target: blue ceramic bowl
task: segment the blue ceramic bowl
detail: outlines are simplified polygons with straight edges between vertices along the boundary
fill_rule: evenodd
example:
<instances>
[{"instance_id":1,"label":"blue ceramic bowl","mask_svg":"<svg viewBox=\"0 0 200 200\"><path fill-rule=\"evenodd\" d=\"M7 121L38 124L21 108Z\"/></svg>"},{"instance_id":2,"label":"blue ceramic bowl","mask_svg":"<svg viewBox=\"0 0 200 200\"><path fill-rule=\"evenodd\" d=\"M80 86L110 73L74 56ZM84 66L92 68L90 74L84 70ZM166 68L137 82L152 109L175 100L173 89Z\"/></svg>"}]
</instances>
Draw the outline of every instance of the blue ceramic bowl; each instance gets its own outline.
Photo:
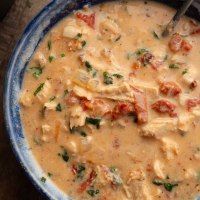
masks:
<instances>
[{"instance_id":1,"label":"blue ceramic bowl","mask_svg":"<svg viewBox=\"0 0 200 200\"><path fill-rule=\"evenodd\" d=\"M92 4L101 3L103 0L53 0L50 4L45 7L28 25L16 46L10 60L6 77L5 76L4 97L4 109L6 125L8 134L15 154L24 169L31 180L38 190L42 192L48 199L64 200L70 200L71 198L63 192L56 187L49 178L44 184L40 180L41 176L46 176L36 161L32 153L29 149L29 146L22 128L21 120L20 119L18 99L25 69L38 44L44 36L49 30L52 27L61 19L69 14L74 10L82 8L86 4ZM192 7L188 14L199 19L199 2L196 7ZM167 3L172 5L176 7L181 1L168 0ZM166 0L159 0L162 2L166 3Z\"/></svg>"}]
</instances>

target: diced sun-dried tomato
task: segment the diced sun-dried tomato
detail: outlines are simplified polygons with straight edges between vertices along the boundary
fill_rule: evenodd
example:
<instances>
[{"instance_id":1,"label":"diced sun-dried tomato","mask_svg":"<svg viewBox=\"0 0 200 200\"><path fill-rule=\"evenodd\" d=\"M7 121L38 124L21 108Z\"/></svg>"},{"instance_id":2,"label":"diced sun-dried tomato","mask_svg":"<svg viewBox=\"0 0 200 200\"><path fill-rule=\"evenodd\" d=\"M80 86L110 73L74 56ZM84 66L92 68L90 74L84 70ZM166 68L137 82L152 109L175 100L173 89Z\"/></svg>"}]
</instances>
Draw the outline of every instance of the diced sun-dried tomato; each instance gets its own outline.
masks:
<instances>
[{"instance_id":1,"label":"diced sun-dried tomato","mask_svg":"<svg viewBox=\"0 0 200 200\"><path fill-rule=\"evenodd\" d=\"M134 112L134 108L132 104L128 103L120 102L114 107L113 111L111 111L111 116L112 120L115 120L122 116L124 116L130 113L133 113Z\"/></svg>"},{"instance_id":2,"label":"diced sun-dried tomato","mask_svg":"<svg viewBox=\"0 0 200 200\"><path fill-rule=\"evenodd\" d=\"M137 116L137 122L140 124L146 123L148 120L147 104L146 95L142 92L134 88L133 87L134 99L135 99L134 104L134 110Z\"/></svg>"},{"instance_id":3,"label":"diced sun-dried tomato","mask_svg":"<svg viewBox=\"0 0 200 200\"><path fill-rule=\"evenodd\" d=\"M79 194L80 193L84 192L87 188L88 187L92 184L97 175L95 171L93 169L90 174L88 179L84 182L82 183L78 189Z\"/></svg>"},{"instance_id":4,"label":"diced sun-dried tomato","mask_svg":"<svg viewBox=\"0 0 200 200\"><path fill-rule=\"evenodd\" d=\"M159 113L165 113L169 114L169 116L173 117L177 116L177 113L175 112L176 106L177 105L175 105L169 101L167 100L159 100L153 104L152 103L152 107L151 105L152 109Z\"/></svg>"},{"instance_id":5,"label":"diced sun-dried tomato","mask_svg":"<svg viewBox=\"0 0 200 200\"><path fill-rule=\"evenodd\" d=\"M197 106L200 105L200 99L199 98L196 98L192 99L188 99L186 102L186 106L188 111L192 110L190 109Z\"/></svg>"},{"instance_id":6,"label":"diced sun-dried tomato","mask_svg":"<svg viewBox=\"0 0 200 200\"><path fill-rule=\"evenodd\" d=\"M183 39L182 38L179 34L178 35L177 33L173 35L170 40L168 45L171 51L174 52L178 52L181 48Z\"/></svg>"},{"instance_id":7,"label":"diced sun-dried tomato","mask_svg":"<svg viewBox=\"0 0 200 200\"><path fill-rule=\"evenodd\" d=\"M188 41L184 40L183 39L181 47L182 49L183 50L187 52L191 50L192 48L192 46Z\"/></svg>"},{"instance_id":8,"label":"diced sun-dried tomato","mask_svg":"<svg viewBox=\"0 0 200 200\"><path fill-rule=\"evenodd\" d=\"M79 12L77 12L76 15L76 17L82 20L89 26L92 28L94 28L95 22L95 13L93 13L89 15L84 14Z\"/></svg>"},{"instance_id":9,"label":"diced sun-dried tomato","mask_svg":"<svg viewBox=\"0 0 200 200\"><path fill-rule=\"evenodd\" d=\"M161 82L160 88L160 92L165 95L170 96L176 96L180 94L181 93L181 89L176 83L172 82L163 82L162 84Z\"/></svg>"}]
</instances>

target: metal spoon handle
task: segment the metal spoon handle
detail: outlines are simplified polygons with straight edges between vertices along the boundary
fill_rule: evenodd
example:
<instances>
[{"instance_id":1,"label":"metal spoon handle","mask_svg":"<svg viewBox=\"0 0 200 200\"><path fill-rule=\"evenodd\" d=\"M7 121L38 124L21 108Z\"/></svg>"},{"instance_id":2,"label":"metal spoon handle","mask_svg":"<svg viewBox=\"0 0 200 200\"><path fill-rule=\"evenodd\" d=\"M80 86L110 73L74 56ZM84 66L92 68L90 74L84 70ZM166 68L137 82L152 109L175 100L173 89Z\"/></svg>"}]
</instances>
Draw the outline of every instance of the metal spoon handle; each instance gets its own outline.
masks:
<instances>
[{"instance_id":1,"label":"metal spoon handle","mask_svg":"<svg viewBox=\"0 0 200 200\"><path fill-rule=\"evenodd\" d=\"M180 9L178 9L176 13L172 19L172 20L174 23L175 25L185 13L191 4L192 4L193 0L186 0L183 4Z\"/></svg>"},{"instance_id":2,"label":"metal spoon handle","mask_svg":"<svg viewBox=\"0 0 200 200\"><path fill-rule=\"evenodd\" d=\"M186 11L192 3L195 0L186 0L181 7L182 8L179 8L174 16L164 30L162 34L163 37L165 37L169 35L174 29L177 24L182 16L184 15Z\"/></svg>"}]
</instances>

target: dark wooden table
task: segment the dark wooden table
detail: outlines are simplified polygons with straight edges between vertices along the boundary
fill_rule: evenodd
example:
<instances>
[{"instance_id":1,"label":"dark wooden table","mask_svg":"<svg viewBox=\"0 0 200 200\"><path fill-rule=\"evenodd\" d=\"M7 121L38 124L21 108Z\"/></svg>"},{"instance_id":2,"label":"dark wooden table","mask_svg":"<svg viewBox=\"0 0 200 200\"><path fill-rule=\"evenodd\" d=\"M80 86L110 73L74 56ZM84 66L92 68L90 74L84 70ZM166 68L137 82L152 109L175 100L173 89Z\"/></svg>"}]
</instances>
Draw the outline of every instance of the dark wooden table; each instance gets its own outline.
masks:
<instances>
[{"instance_id":1,"label":"dark wooden table","mask_svg":"<svg viewBox=\"0 0 200 200\"><path fill-rule=\"evenodd\" d=\"M4 124L3 113L3 102L2 98L3 94L3 83L8 61L16 42L20 36L24 28L30 19L46 4L51 0L15 0L14 4L4 19L0 23L0 98L0 136L0 200L43 200L44 198L37 191L33 186L29 180L25 175L21 167L17 162L12 151L6 132Z\"/></svg>"}]
</instances>

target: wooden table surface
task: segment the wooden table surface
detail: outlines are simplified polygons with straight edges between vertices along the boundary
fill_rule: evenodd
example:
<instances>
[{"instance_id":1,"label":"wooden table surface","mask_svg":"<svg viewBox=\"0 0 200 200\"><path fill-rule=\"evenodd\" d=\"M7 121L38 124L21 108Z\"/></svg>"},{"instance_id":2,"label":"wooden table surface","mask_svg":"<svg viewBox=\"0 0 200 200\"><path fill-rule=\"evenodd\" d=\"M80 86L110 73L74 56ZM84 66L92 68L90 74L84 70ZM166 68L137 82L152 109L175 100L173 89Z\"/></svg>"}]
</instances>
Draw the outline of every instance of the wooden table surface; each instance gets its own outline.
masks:
<instances>
[{"instance_id":1,"label":"wooden table surface","mask_svg":"<svg viewBox=\"0 0 200 200\"><path fill-rule=\"evenodd\" d=\"M15 2L6 16L0 23L0 98L0 136L0 200L43 200L44 198L37 191L26 176L20 165L17 162L10 146L8 138L6 132L4 124L3 113L3 104L2 100L3 92L3 82L8 61L11 53L15 44L27 23L42 7L51 0L15 0Z\"/></svg>"}]
</instances>

